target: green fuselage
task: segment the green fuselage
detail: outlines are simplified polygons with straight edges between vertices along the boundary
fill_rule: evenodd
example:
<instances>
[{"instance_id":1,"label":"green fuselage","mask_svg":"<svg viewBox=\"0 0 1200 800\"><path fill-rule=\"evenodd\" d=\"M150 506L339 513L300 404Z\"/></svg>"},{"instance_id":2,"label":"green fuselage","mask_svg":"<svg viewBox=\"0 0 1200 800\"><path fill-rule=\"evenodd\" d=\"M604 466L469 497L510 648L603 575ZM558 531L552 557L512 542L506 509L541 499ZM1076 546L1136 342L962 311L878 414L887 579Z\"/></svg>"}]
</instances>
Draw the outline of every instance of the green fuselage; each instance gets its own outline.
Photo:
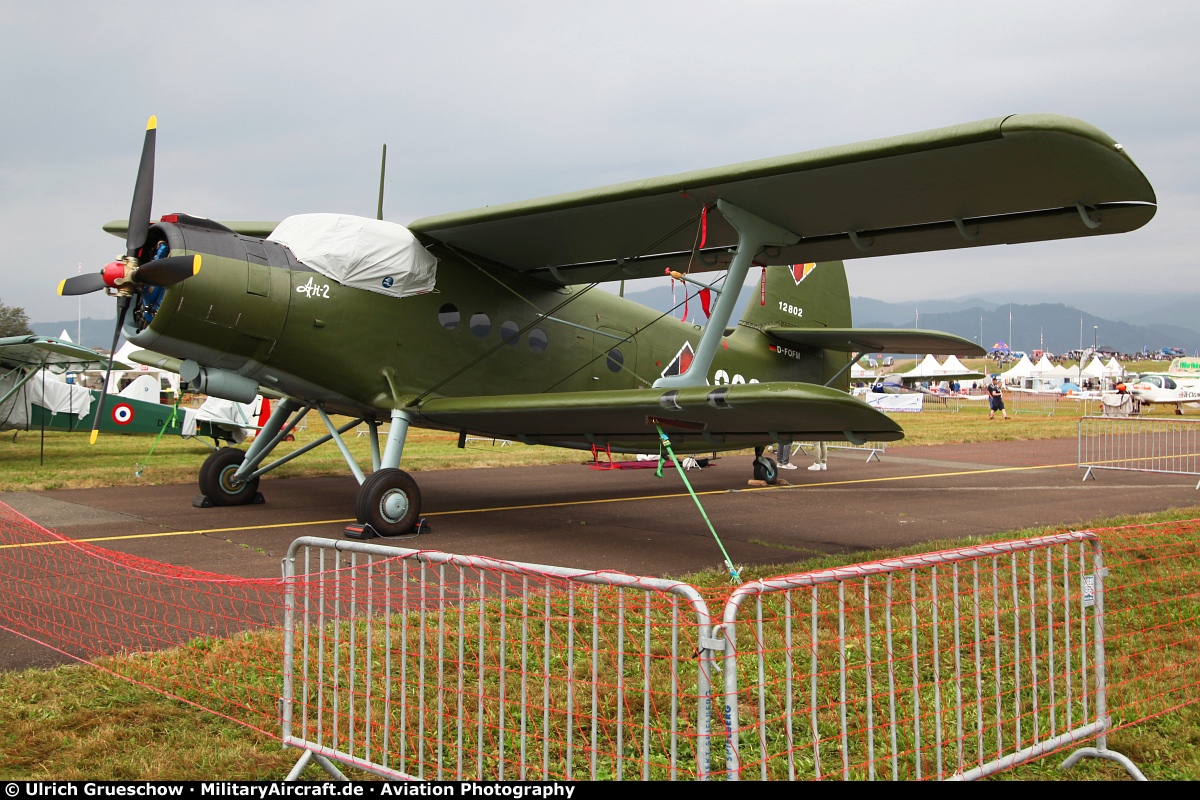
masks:
<instances>
[{"instance_id":1,"label":"green fuselage","mask_svg":"<svg viewBox=\"0 0 1200 800\"><path fill-rule=\"evenodd\" d=\"M695 348L703 329L596 288L554 287L513 274L505 277L441 255L434 292L401 298L344 286L304 267L294 269L182 247L177 226L162 224L160 232L173 233L172 255L202 253L201 273L167 290L150 326L139 332L125 331L134 343L165 355L243 374L285 394L346 414L385 418L391 409L418 399L645 388L675 365L686 343ZM709 384L787 381L823 384L846 363L846 354L776 347L745 318L725 338L707 376ZM806 308L771 297L758 316L808 326L848 326L850 308L840 267L828 300ZM691 300L693 318L703 318L697 299ZM246 243L246 237L220 233Z\"/></svg>"}]
</instances>

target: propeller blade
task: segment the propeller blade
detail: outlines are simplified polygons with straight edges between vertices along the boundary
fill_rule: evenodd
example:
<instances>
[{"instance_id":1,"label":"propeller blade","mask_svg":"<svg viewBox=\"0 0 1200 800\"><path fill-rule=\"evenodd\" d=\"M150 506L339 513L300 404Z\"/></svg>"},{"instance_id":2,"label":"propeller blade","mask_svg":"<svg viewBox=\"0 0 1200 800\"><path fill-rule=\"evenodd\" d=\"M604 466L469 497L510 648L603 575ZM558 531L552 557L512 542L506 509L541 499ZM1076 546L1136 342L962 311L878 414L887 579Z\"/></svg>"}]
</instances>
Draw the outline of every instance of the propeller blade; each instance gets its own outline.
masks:
<instances>
[{"instance_id":1,"label":"propeller blade","mask_svg":"<svg viewBox=\"0 0 1200 800\"><path fill-rule=\"evenodd\" d=\"M130 296L122 294L117 296L118 308L117 322L110 353L110 357L106 372L101 394L94 418L94 422L90 437L90 444L94 445L98 439L100 421L104 412L104 406L108 390L109 381L113 367L117 345L126 315L131 303Z\"/></svg>"},{"instance_id":2,"label":"propeller blade","mask_svg":"<svg viewBox=\"0 0 1200 800\"><path fill-rule=\"evenodd\" d=\"M81 295L103 290L106 285L101 273L90 273L79 275L60 281L58 288L58 296L70 296Z\"/></svg>"},{"instance_id":3,"label":"propeller blade","mask_svg":"<svg viewBox=\"0 0 1200 800\"><path fill-rule=\"evenodd\" d=\"M138 249L144 242L149 229L153 192L156 131L157 121L155 116L151 116L148 121L140 164L132 202L127 233L127 256L135 256Z\"/></svg>"},{"instance_id":4,"label":"propeller blade","mask_svg":"<svg viewBox=\"0 0 1200 800\"><path fill-rule=\"evenodd\" d=\"M201 265L201 256L197 254L193 256L183 256L171 257L149 262L140 266L136 273L136 282L154 286L165 287L173 285L189 278L199 272Z\"/></svg>"}]
</instances>

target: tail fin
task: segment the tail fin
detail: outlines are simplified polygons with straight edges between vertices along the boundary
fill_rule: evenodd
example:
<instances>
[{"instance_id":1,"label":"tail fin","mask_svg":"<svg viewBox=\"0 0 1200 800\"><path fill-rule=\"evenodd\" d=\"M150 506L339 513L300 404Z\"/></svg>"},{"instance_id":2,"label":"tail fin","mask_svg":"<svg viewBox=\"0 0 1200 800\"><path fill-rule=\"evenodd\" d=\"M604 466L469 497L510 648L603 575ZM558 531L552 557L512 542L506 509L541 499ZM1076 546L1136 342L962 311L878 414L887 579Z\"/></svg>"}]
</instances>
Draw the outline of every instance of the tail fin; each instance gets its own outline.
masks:
<instances>
[{"instance_id":1,"label":"tail fin","mask_svg":"<svg viewBox=\"0 0 1200 800\"><path fill-rule=\"evenodd\" d=\"M767 325L782 325L804 328L820 327L839 328L851 328L851 311L849 293L844 266L841 261L766 267L758 287L753 291L740 320L756 327Z\"/></svg>"},{"instance_id":2,"label":"tail fin","mask_svg":"<svg viewBox=\"0 0 1200 800\"><path fill-rule=\"evenodd\" d=\"M741 322L760 330L768 326L781 326L797 328L848 328L852 327L850 298L844 266L841 261L766 267L743 312ZM829 350L814 350L798 353L791 347L763 333L768 339L772 350L789 353L792 357L782 360L775 379L800 381L828 385L846 392L849 387L849 371L834 379L850 360L850 355L844 352Z\"/></svg>"}]
</instances>

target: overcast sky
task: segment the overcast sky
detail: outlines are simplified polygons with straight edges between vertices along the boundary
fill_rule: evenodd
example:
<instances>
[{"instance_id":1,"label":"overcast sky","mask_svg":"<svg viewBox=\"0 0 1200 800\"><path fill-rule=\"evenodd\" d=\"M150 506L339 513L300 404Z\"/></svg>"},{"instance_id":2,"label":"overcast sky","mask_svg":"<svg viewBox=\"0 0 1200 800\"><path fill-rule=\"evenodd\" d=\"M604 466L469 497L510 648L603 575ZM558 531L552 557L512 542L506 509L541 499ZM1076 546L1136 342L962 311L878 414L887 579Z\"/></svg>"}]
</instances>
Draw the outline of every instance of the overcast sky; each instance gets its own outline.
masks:
<instances>
[{"instance_id":1,"label":"overcast sky","mask_svg":"<svg viewBox=\"0 0 1200 800\"><path fill-rule=\"evenodd\" d=\"M0 276L0 301L25 307L34 322L75 318L77 301L54 296L57 281L121 256L123 243L99 230L104 222L127 217L146 118L159 119L155 216L179 210L220 219L277 220L294 213L328 211L374 216L381 143L388 143L387 219L403 223L422 216L1020 113L1049 112L1083 118L1119 140L1154 185L1161 206L1154 220L1140 231L1114 237L860 260L848 264L852 293L894 301L1016 288L1071 292L1086 288L1195 292L1200 210L1200 4L1193 2L771 2L402 2L27 2L0 0ZM113 301L97 294L83 299L83 316L112 317Z\"/></svg>"}]
</instances>

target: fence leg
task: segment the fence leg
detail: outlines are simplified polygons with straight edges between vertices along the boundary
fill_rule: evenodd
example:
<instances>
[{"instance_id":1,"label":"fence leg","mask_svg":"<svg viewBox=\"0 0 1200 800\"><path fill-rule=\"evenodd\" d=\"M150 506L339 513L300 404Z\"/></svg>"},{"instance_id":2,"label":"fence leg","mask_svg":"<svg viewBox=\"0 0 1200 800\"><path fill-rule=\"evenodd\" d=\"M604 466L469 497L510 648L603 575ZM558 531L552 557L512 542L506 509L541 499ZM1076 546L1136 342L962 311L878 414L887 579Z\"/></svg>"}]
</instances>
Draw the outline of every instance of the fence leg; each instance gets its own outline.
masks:
<instances>
[{"instance_id":1,"label":"fence leg","mask_svg":"<svg viewBox=\"0 0 1200 800\"><path fill-rule=\"evenodd\" d=\"M1135 781L1144 781L1148 780L1135 764L1125 756L1115 751L1108 750L1104 745L1103 735L1098 742L1101 747L1087 747L1078 749L1070 754L1059 767L1060 770L1067 770L1085 758L1094 758L1110 760L1120 764Z\"/></svg>"},{"instance_id":2,"label":"fence leg","mask_svg":"<svg viewBox=\"0 0 1200 800\"><path fill-rule=\"evenodd\" d=\"M335 780L347 782L350 781L330 760L309 750L305 750L285 779L286 782L294 782L298 780L299 776L311 761L315 760L320 767Z\"/></svg>"},{"instance_id":3,"label":"fence leg","mask_svg":"<svg viewBox=\"0 0 1200 800\"><path fill-rule=\"evenodd\" d=\"M1085 474L1082 480L1084 483L1090 477L1095 481L1095 477L1093 474L1093 468L1089 466L1086 470Z\"/></svg>"}]
</instances>

